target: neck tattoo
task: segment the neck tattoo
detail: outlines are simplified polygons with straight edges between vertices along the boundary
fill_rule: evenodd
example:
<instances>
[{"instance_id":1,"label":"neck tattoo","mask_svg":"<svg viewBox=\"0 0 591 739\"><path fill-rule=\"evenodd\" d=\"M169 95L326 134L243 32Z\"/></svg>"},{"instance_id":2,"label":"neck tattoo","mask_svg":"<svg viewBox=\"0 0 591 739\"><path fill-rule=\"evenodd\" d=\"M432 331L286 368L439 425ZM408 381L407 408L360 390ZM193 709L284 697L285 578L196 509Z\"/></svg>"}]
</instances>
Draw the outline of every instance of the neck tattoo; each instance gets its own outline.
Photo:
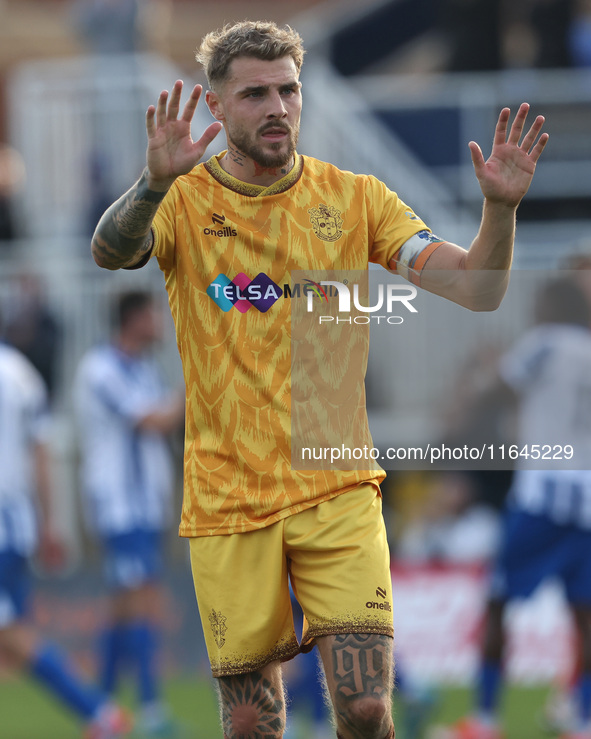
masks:
<instances>
[{"instance_id":1,"label":"neck tattoo","mask_svg":"<svg viewBox=\"0 0 591 739\"><path fill-rule=\"evenodd\" d=\"M227 155L233 162L239 166L244 166L245 155L233 147L229 146L228 149Z\"/></svg>"}]
</instances>

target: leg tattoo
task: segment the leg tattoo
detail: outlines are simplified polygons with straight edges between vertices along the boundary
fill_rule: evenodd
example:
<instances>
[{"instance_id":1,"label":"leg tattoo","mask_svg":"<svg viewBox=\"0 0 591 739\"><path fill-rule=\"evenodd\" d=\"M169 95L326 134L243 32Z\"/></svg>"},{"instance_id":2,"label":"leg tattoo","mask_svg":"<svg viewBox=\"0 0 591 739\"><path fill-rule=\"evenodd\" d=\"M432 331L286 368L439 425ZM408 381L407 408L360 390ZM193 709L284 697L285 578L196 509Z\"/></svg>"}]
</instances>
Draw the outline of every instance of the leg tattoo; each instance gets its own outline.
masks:
<instances>
[{"instance_id":1,"label":"leg tattoo","mask_svg":"<svg viewBox=\"0 0 591 739\"><path fill-rule=\"evenodd\" d=\"M336 720L340 732L353 739L384 739L394 735L391 714L392 672L392 638L382 635L350 634L330 637L329 654L324 654L327 677L333 700Z\"/></svg>"},{"instance_id":2,"label":"leg tattoo","mask_svg":"<svg viewBox=\"0 0 591 739\"><path fill-rule=\"evenodd\" d=\"M283 736L285 725L285 707L281 690L274 687L259 671L242 675L218 678L224 739L274 739Z\"/></svg>"}]
</instances>

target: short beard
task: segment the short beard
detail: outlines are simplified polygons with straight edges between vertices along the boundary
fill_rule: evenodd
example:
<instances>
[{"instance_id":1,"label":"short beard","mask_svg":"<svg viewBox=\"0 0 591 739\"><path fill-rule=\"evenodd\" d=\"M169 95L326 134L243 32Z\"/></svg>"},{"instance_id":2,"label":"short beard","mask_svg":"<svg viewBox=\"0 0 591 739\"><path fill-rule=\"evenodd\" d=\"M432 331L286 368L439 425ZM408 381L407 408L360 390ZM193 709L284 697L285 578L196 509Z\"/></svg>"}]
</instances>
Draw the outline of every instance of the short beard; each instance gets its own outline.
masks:
<instances>
[{"instance_id":1,"label":"short beard","mask_svg":"<svg viewBox=\"0 0 591 739\"><path fill-rule=\"evenodd\" d=\"M263 151L261 147L252 142L249 134L245 131L241 129L231 132L229 138L240 153L250 158L261 167L267 169L278 168L286 166L291 163L293 157L295 152L299 136L299 125L288 130L288 146L286 151L280 151L279 148L283 146L283 142L270 144L272 150L274 146L279 150L267 152Z\"/></svg>"}]
</instances>

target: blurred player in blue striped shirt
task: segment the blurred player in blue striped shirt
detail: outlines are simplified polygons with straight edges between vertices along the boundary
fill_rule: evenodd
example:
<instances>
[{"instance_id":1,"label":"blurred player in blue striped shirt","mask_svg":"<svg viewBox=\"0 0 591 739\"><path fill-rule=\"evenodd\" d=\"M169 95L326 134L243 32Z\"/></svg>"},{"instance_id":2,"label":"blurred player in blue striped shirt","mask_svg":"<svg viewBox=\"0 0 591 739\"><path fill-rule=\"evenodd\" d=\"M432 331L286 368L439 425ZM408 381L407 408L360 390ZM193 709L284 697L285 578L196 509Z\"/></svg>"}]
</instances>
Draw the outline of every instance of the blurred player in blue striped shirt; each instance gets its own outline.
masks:
<instances>
[{"instance_id":1,"label":"blurred player in blue striped shirt","mask_svg":"<svg viewBox=\"0 0 591 739\"><path fill-rule=\"evenodd\" d=\"M135 291L122 294L117 303L115 332L111 342L91 349L82 359L76 379L75 394L80 433L82 486L87 524L100 541L104 555L106 578L111 590L109 622L100 642L101 684L108 693L115 691L122 669L129 667L137 677L140 706L139 723L144 736L176 737L176 729L161 701L157 651L160 626L158 619L163 536L171 521L174 471L168 436L182 425L184 418L184 394L172 394L165 385L150 350L162 336L161 316L148 292Z\"/></svg>"},{"instance_id":2,"label":"blurred player in blue striped shirt","mask_svg":"<svg viewBox=\"0 0 591 739\"><path fill-rule=\"evenodd\" d=\"M58 564L62 554L61 545L52 527L50 504L50 482L49 423L46 388L40 374L18 350L0 343L0 504L0 656L8 665L28 674L77 715L86 725L84 736L88 739L113 739L125 735L131 727L130 722L119 708L112 704L104 693L88 685L78 676L61 651L41 636L27 617L29 587L28 560L37 552L47 566Z\"/></svg>"},{"instance_id":3,"label":"blurred player in blue striped shirt","mask_svg":"<svg viewBox=\"0 0 591 739\"><path fill-rule=\"evenodd\" d=\"M498 710L503 679L504 631L504 612L508 601L529 597L543 581L552 578L560 581L577 629L579 641L579 675L574 691L576 708L571 725L563 727L562 739L591 739L591 346L590 313L587 298L572 278L562 277L550 281L538 292L536 303L536 324L505 354L500 363L496 397L517 401L517 433L515 449L520 452L508 498L503 540L492 575L481 664L479 672L475 714L451 727L433 731L433 739L502 739L503 734L498 722Z\"/></svg>"}]
</instances>

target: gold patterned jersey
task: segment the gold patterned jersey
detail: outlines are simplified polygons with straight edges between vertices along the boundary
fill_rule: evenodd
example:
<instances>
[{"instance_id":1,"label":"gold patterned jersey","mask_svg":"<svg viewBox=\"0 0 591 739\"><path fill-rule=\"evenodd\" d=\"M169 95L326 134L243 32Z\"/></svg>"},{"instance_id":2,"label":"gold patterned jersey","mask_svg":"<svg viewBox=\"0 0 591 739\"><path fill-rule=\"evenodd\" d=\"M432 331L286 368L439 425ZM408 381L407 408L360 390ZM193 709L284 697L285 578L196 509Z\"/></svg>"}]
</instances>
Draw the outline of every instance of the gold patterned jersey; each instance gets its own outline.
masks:
<instances>
[{"instance_id":1,"label":"gold patterned jersey","mask_svg":"<svg viewBox=\"0 0 591 739\"><path fill-rule=\"evenodd\" d=\"M378 484L385 473L372 462L367 470L296 470L291 463L291 272L299 271L367 270L369 260L386 266L403 243L427 226L397 196L373 176L355 175L315 159L298 155L292 171L269 188L246 184L228 175L219 164L220 157L213 157L176 180L160 206L153 223L154 253L164 274L183 367L187 395L184 470L184 498L180 531L181 536L221 535L258 529L368 481ZM361 351L360 362L364 367L367 352Z\"/></svg>"}]
</instances>

